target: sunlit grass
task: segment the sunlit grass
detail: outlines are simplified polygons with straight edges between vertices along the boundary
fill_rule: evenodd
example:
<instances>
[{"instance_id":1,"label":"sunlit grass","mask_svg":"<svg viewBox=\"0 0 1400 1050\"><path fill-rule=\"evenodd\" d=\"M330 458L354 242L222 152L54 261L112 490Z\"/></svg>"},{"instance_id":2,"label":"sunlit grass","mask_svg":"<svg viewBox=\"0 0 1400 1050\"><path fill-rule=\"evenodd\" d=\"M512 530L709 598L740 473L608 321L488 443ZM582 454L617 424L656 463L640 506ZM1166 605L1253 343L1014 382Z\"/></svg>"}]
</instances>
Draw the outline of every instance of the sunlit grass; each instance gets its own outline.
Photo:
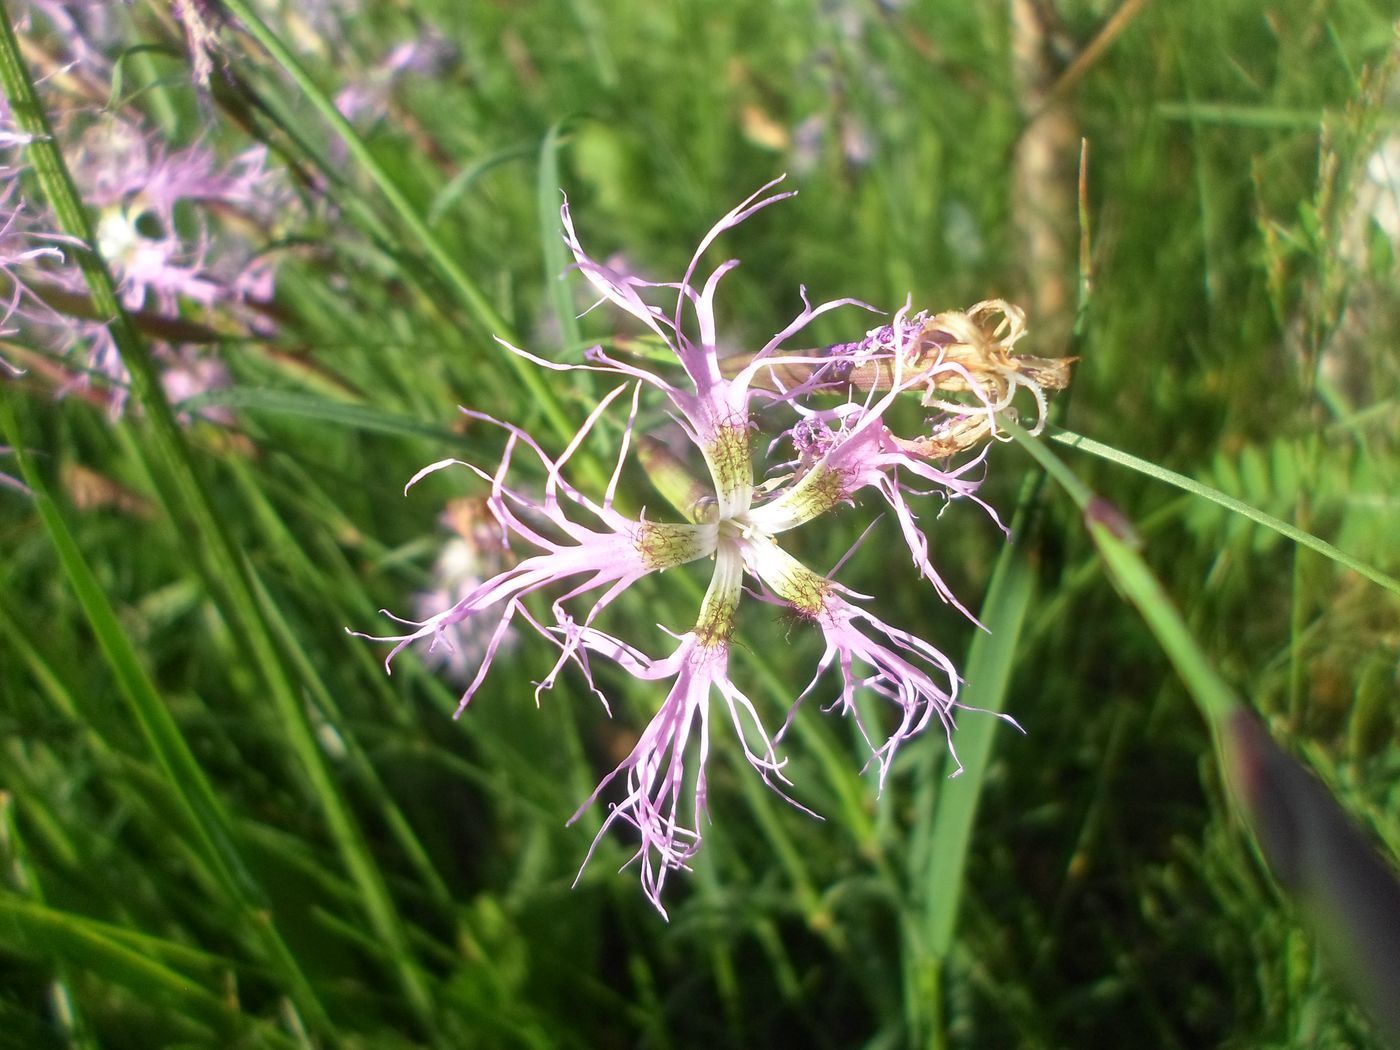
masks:
<instances>
[{"instance_id":1,"label":"sunlit grass","mask_svg":"<svg viewBox=\"0 0 1400 1050\"><path fill-rule=\"evenodd\" d=\"M0 353L29 371L0 388L23 458L0 458L0 470L31 479L32 496L0 488L0 1023L28 1045L783 1045L1374 1045L1377 1038L1266 871L1229 807L1208 726L1169 660L1180 656L1119 594L1076 504L1014 443L992 449L983 495L1016 530L1013 546L972 506L925 518L939 568L990 637L917 587L883 524L842 570L843 581L956 657L973 703L1012 714L1023 735L988 715L960 716L964 776L948 781L947 744L936 731L908 745L881 795L850 724L804 708L784 744L798 799L826 817L817 823L757 784L731 737L716 733L707 841L692 874L672 881L665 924L624 870L632 842L615 833L572 888L601 813L564 824L656 708L656 689L604 672L612 719L573 674L533 703L553 652L526 640L455 722L459 686L407 654L385 676L382 649L359 639L428 585L447 500L484 491L463 471L402 486L423 464L452 455L494 465L502 438L457 413L459 403L529 426L557 453L592 406L596 390L503 352L493 335L559 361L630 331L565 276L556 209L566 190L585 241L646 275L675 275L714 218L782 170L800 194L727 236L721 251L745 261L726 281L719 316L732 349L752 349L811 296L952 309L998 295L1030 306L1062 284L1060 314L1031 320L1030 353L1080 357L1057 423L1087 441L1047 447L1128 522L1196 654L1302 758L1392 856L1400 841L1394 793L1398 627L1396 261L1366 165L1386 136L1394 38L1383 4L1328 10L1192 3L1141 7L1060 100L1075 146L1053 158L1071 210L1037 218L1024 180L1027 87L1012 73L1013 26L1003 5L606 5L577 0L529 5L378 4L322 34L289 4L236 3L210 93L196 92L168 4L137 4L118 28L128 51L113 99L180 144L205 135L227 153L266 140L301 201L265 239L281 259L272 323L202 347L228 364L234 383L176 409L232 411L236 424L179 426L146 376L121 422L81 392L55 398L53 349L19 332ZM770 722L780 722L821 640L767 609L742 615L736 673ZM435 71L390 81L375 117L346 123L333 105L343 87L370 85L391 45L432 31L456 49ZM691 622L703 581L641 586L609 615L619 634L651 645ZM1111 9L1072 3L1042 41L1052 73L1103 29ZM60 137L31 151L23 192L56 204L58 159L74 145ZM70 102L42 64L54 37L34 30L26 68L50 109ZM803 558L830 567L857 536L803 532ZM610 469L607 435L581 451L577 481L600 490ZM873 321L841 312L819 322L820 338L855 339ZM1060 238L1058 264L1036 271L1028 240L1047 228ZM1074 212L1079 135L1089 142L1083 217ZM661 502L636 472L632 511ZM139 316L123 340L161 337Z\"/></svg>"}]
</instances>

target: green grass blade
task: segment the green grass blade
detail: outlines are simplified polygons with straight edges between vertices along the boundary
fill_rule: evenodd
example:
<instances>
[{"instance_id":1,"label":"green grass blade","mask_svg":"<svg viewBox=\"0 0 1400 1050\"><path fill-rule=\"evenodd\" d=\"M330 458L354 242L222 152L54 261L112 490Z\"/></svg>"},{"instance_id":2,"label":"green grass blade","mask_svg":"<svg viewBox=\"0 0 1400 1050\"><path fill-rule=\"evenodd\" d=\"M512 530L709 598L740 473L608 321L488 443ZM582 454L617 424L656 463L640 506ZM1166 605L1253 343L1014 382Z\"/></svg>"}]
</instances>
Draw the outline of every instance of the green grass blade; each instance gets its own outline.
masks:
<instances>
[{"instance_id":1,"label":"green grass blade","mask_svg":"<svg viewBox=\"0 0 1400 1050\"><path fill-rule=\"evenodd\" d=\"M1108 502L1091 495L1076 479L1069 489L1084 513L1086 525L1114 584L1139 612L1196 703L1213 736L1217 761L1276 876L1307 908L1313 929L1331 950L1357 995L1393 1034L1400 1020L1392 1004L1397 962L1392 936L1375 933L1392 925L1400 909L1400 891L1391 868L1355 830L1328 791L1270 739L1266 731L1240 703L1196 641L1171 599L1137 551L1138 542L1129 525ZM1049 451L1014 424L1004 424L1015 439L1059 480L1065 480L1066 470Z\"/></svg>"},{"instance_id":2,"label":"green grass blade","mask_svg":"<svg viewBox=\"0 0 1400 1050\"><path fill-rule=\"evenodd\" d=\"M955 778L945 778L938 787L936 806L925 846L911 851L912 879L923 885L924 922L932 958L945 960L951 945L976 810L986 775L993 738L1002 722L993 715L1003 710L1025 616L1033 595L1033 574L1020 549L1010 544L1004 547L990 583L980 618L989 630L975 634L964 670L967 683L958 699L979 711L962 713L954 742L964 771ZM949 754L944 767L948 775L956 768Z\"/></svg>"},{"instance_id":3,"label":"green grass blade","mask_svg":"<svg viewBox=\"0 0 1400 1050\"><path fill-rule=\"evenodd\" d=\"M199 395L180 403L181 410L195 413L210 407L225 407L254 414L308 419L357 432L369 432L425 439L444 445L454 445L478 452L484 451L479 443L446 427L425 423L411 417L366 405L334 400L315 395L268 388L235 386Z\"/></svg>"},{"instance_id":4,"label":"green grass blade","mask_svg":"<svg viewBox=\"0 0 1400 1050\"><path fill-rule=\"evenodd\" d=\"M513 161L531 156L537 151L533 143L518 143L495 152L464 168L449 180L434 197L428 208L426 221L430 228L436 226L473 187L485 175L495 168Z\"/></svg>"},{"instance_id":5,"label":"green grass blade","mask_svg":"<svg viewBox=\"0 0 1400 1050\"><path fill-rule=\"evenodd\" d=\"M1160 102L1155 108L1158 115L1166 119L1209 124L1222 124L1243 128L1316 129L1324 117L1322 111L1280 107L1187 101L1189 102Z\"/></svg>"},{"instance_id":6,"label":"green grass blade","mask_svg":"<svg viewBox=\"0 0 1400 1050\"><path fill-rule=\"evenodd\" d=\"M328 770L271 630L260 615L240 552L215 509L160 384L156 364L118 300L112 275L94 246L93 231L23 63L8 13L0 8L0 78L19 126L33 137L27 147L35 173L64 233L84 247L73 248L100 316L104 315L150 426L149 442L156 459L149 462L145 443L126 442L148 472L180 528L180 534L245 651L249 663L265 681L298 768L305 774L349 870L359 885L371 924L394 951L403 990L424 1029L432 1029L432 1004L411 957L402 923L347 803ZM89 615L102 624L109 657L124 689L130 690L140 717L154 718L164 710L118 625L113 613L52 503L38 500L45 523ZM257 924L269 934L267 946L294 989L297 1001L318 1027L329 1028L329 1020L297 964L270 926ZM214 819L213 792L201 775L195 800L202 830L220 850L214 854L228 865L227 837ZM162 760L197 767L187 750L163 734L156 739L170 748ZM6 427L17 449L23 445L6 401ZM229 875L245 894L251 885L239 867L230 867ZM152 732L168 728L152 722Z\"/></svg>"},{"instance_id":7,"label":"green grass blade","mask_svg":"<svg viewBox=\"0 0 1400 1050\"><path fill-rule=\"evenodd\" d=\"M0 791L0 860L8 869L9 880L23 896L36 905L45 906L43 889L29 859L15 819L15 808L9 792ZM77 1050L95 1050L96 1046L74 995L70 966L64 960L53 960L54 975L47 992L53 1017L63 1031L68 1046Z\"/></svg>"},{"instance_id":8,"label":"green grass blade","mask_svg":"<svg viewBox=\"0 0 1400 1050\"><path fill-rule=\"evenodd\" d=\"M572 260L561 237L560 208L562 202L559 157L561 146L561 125L555 124L547 132L539 152L539 169L536 196L544 264L544 283L548 290L552 313L560 333L560 346L564 351L582 344L582 337L566 272Z\"/></svg>"},{"instance_id":9,"label":"green grass blade","mask_svg":"<svg viewBox=\"0 0 1400 1050\"><path fill-rule=\"evenodd\" d=\"M1239 708L1238 702L1192 635L1170 598L1137 551L1138 541L1117 510L1093 494L1043 443L1034 440L1017 424L1002 420L1001 425L1069 493L1084 514L1086 525L1119 591L1139 610L1159 644L1173 664L1213 733L1225 718Z\"/></svg>"},{"instance_id":10,"label":"green grass blade","mask_svg":"<svg viewBox=\"0 0 1400 1050\"><path fill-rule=\"evenodd\" d=\"M1400 594L1400 580L1364 563L1321 539L1291 524L1257 509L1216 489L1152 463L1075 433L1054 428L1050 435L1054 440L1126 467L1205 499L1268 528L1291 540L1332 560L1396 594Z\"/></svg>"},{"instance_id":11,"label":"green grass blade","mask_svg":"<svg viewBox=\"0 0 1400 1050\"><path fill-rule=\"evenodd\" d=\"M374 801L391 834L417 871L424 885L438 904L447 908L452 903L451 893L400 807L386 789L340 711L331 691L320 678L309 654L294 644L291 648L291 658L325 718L345 746L348 758L367 793ZM266 590L265 583L255 574L254 579L267 616L289 638L295 636Z\"/></svg>"},{"instance_id":12,"label":"green grass blade","mask_svg":"<svg viewBox=\"0 0 1400 1050\"><path fill-rule=\"evenodd\" d=\"M952 948L975 817L987 773L993 739L1001 720L994 716L1004 709L1011 674L1034 589L1034 579L1023 548L1009 543L1002 546L978 619L988 628L974 636L963 671L966 683L958 699L979 711L963 713L953 742L957 752L927 763L921 771L914 802L915 823L910 836L906 882L910 889L905 907L906 951L904 959L905 1005L909 1030L935 1036L942 1028L943 971ZM1013 535L1024 535L1029 495L1037 486L1031 478L1012 527ZM963 771L953 778L959 760ZM942 777L934 775L941 765Z\"/></svg>"}]
</instances>

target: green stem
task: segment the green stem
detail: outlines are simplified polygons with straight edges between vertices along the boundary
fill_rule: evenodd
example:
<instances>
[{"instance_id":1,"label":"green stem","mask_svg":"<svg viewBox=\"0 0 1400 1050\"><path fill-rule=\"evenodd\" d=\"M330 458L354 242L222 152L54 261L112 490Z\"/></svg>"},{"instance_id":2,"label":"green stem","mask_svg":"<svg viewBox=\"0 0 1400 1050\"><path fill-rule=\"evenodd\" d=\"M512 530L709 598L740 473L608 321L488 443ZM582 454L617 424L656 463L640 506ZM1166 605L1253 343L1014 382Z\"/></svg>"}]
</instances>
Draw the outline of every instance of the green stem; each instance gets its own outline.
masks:
<instances>
[{"instance_id":1,"label":"green stem","mask_svg":"<svg viewBox=\"0 0 1400 1050\"><path fill-rule=\"evenodd\" d=\"M1086 526L1112 579L1122 594L1137 608L1176 669L1214 734L1219 730L1225 718L1239 709L1238 701L1193 638L1183 619L1138 551L1139 542L1125 518L1106 501L1095 495L1045 444L1032 438L1022 427L1003 418L998 422L1067 492L1083 512ZM1077 439L1076 447L1087 439Z\"/></svg>"},{"instance_id":2,"label":"green stem","mask_svg":"<svg viewBox=\"0 0 1400 1050\"><path fill-rule=\"evenodd\" d=\"M1296 543L1315 551L1391 591L1400 595L1400 580L1364 563L1305 530L1257 509L1216 489L1142 459L1069 431L1052 428L1049 435L1054 440L1129 468L1215 503L1275 531ZM1072 478L1068 468L1063 468L1065 474ZM1005 428L1013 433L1012 427Z\"/></svg>"}]
</instances>

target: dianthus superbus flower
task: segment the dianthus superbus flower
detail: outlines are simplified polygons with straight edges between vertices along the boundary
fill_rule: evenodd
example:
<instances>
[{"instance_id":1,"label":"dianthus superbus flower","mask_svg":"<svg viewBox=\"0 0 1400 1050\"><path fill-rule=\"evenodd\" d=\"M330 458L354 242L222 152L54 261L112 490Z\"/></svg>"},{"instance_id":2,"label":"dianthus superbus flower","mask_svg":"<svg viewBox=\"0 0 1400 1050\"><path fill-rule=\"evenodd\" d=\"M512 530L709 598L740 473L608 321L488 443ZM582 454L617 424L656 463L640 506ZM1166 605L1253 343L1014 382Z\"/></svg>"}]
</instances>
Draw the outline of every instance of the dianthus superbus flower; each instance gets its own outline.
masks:
<instances>
[{"instance_id":1,"label":"dianthus superbus flower","mask_svg":"<svg viewBox=\"0 0 1400 1050\"><path fill-rule=\"evenodd\" d=\"M565 237L578 269L601 298L630 315L665 345L684 378L592 348L581 363L560 364L508 346L508 350L556 372L586 369L623 380L602 397L573 440L556 458L519 427L466 408L467 415L502 429L506 448L494 470L449 459L425 467L410 483L449 465L464 465L490 487L488 506L503 536L532 552L439 612L381 640L395 643L388 659L416 641L438 646L457 625L476 620L494 625L478 670L462 696L462 708L480 688L509 629L523 622L555 646L559 656L537 688L547 689L571 663L606 706L592 666L601 657L644 682L666 683L664 699L629 755L606 777L573 819L607 795L610 800L598 839L617 823L635 828L643 888L658 910L668 873L686 866L701 844L707 797L706 769L713 715L731 723L748 764L786 798L779 737L733 678L730 658L737 609L747 589L817 627L826 646L809 683L794 683L790 717L805 697L826 691L832 709L856 720L870 745L881 787L901 743L936 722L951 736L959 680L951 661L932 644L881 620L861 596L795 560L781 545L784 533L853 504L858 495L871 489L893 515L913 566L948 602L954 599L937 575L910 497L937 492L944 500L974 496L983 457L952 467L939 466L889 430L884 417L899 397L928 386L932 360L911 369L911 342L923 328L904 311L863 341L815 351L784 350L814 319L841 306L867 306L845 298L813 306L802 289L802 309L781 331L737 366L722 362L713 305L720 281L738 262L729 260L701 276L701 259L719 235L791 193L773 193L772 182L725 215L704 237L679 282L655 283L611 269L583 251L566 202L561 211ZM614 506L643 391L659 392L705 466L704 496L683 507L683 521L628 517ZM599 615L641 577L702 559L712 563L712 576L694 620L666 652L649 653L604 631ZM565 476L570 461L604 412L629 405L616 464L602 494L590 497ZM765 420L786 415L794 459L756 478L753 434L759 412ZM961 364L950 362L978 403L954 409L960 416L996 412L1002 398ZM854 700L861 689L884 698L894 714L880 725L864 723ZM529 493L509 480L518 457L531 458L544 486ZM861 390L832 378L859 368L884 372ZM527 599L547 588L554 593L546 608Z\"/></svg>"}]
</instances>

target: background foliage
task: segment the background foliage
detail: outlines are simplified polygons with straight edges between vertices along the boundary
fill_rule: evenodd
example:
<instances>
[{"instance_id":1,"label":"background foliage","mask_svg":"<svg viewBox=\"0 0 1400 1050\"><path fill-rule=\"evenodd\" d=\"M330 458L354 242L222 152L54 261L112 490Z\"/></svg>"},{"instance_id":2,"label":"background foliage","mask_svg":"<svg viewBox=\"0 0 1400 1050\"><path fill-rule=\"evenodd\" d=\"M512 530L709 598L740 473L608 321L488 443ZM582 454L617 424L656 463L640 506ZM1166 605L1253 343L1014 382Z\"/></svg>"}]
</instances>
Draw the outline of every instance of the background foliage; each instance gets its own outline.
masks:
<instances>
[{"instance_id":1,"label":"background foliage","mask_svg":"<svg viewBox=\"0 0 1400 1050\"><path fill-rule=\"evenodd\" d=\"M384 676L381 648L352 637L429 585L444 501L479 490L465 473L435 475L404 499L400 486L421 464L453 454L490 461L498 439L461 421L461 403L550 432L586 414L593 391L552 374L531 388L491 335L557 358L616 333L603 310L585 317L557 241L558 188L567 190L585 243L646 273L675 275L715 218L781 170L801 193L725 238L724 252L744 259L721 300L728 340L749 348L794 314L798 291L947 310L1001 295L1031 310L1031 353L1080 357L1060 423L1298 523L1380 570L1397 573L1396 172L1377 159L1394 139L1394 13L1383 2L980 5L955 3L449 3L331 4L279 4L233 4L208 93L192 87L184 38L164 3L124 8L112 105L139 113L171 143L269 144L300 199L261 240L281 257L270 337L233 329L206 346L234 376L199 404L232 409L234 426L203 421L178 432L214 515L201 528L157 420L134 408L120 421L34 367L3 390L54 504L47 528L32 496L0 493L0 1030L17 1045L957 1045L1359 1046L1374 1040L1230 816L1206 729L1144 624L1109 586L1075 507L1049 485L1030 495L1015 537L1025 605L986 674L1009 676L1004 702L1026 733L998 730L988 763L948 781L941 736L910 745L882 797L860 769L866 750L845 724L805 709L786 747L799 799L828 818L817 823L764 791L723 743L712 766L712 826L692 877L675 882L668 925L646 905L615 835L571 888L599 815L563 823L627 746L658 697L617 679L611 720L571 675L533 704L550 653L527 640L455 722L456 686L409 656ZM1400 845L1395 706L1400 625L1396 595L1247 521L1116 464L1061 448L1076 473L1135 522L1149 562L1222 672L1391 853ZM975 632L868 544L844 572L889 618L962 655ZM740 626L754 698L776 722L819 649L792 625L752 611ZM929 526L941 571L969 608L982 607L1002 536L974 507L955 505ZM643 641L688 621L694 598L663 580L616 610L618 632ZM984 496L1009 519L1036 466L1014 445L994 448ZM348 85L381 92L348 147L325 103ZM930 824L947 792L966 811L982 792L965 859ZM444 45L431 73L386 73L393 44L430 38ZM1087 143L1088 254L1081 259L1075 182L1081 135ZM63 46L38 18L25 31L34 76ZM809 562L832 564L855 535L804 535ZM960 891L959 924L946 954L928 930ZM836 313L818 334L854 339L864 322ZM73 104L56 81L41 86L50 109ZM12 336L31 364L53 350ZM952 881L929 879L952 848Z\"/></svg>"}]
</instances>

